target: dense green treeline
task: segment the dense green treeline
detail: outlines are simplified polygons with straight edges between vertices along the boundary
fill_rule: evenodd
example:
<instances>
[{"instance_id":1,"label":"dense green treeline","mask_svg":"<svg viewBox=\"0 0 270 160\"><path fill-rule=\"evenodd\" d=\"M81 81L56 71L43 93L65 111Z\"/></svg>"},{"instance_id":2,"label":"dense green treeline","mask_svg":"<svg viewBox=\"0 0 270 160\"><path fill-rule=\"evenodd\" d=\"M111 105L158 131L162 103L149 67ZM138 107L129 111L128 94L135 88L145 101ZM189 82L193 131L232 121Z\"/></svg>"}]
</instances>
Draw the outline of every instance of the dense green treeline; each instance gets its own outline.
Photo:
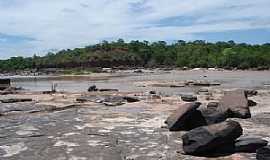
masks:
<instances>
[{"instance_id":1,"label":"dense green treeline","mask_svg":"<svg viewBox=\"0 0 270 160\"><path fill-rule=\"evenodd\" d=\"M103 41L102 43L81 48L63 50L56 53L48 53L45 57L35 56L29 58L13 57L7 60L0 60L0 70L5 71L38 68L36 69L47 68L69 68L80 67L84 68L91 67L117 67L121 66L136 67L160 67L164 66L179 67L188 67L192 68L199 67L208 68L212 67L227 68L249 69L250 68L264 68L266 69L270 67L270 44L254 45L244 44L246 43L237 44L232 41L226 42L209 43L201 40L190 42L186 42L181 40L171 44L168 44L164 41L160 41L151 43L147 41L132 41L127 43L120 39L117 42L111 42Z\"/></svg>"}]
</instances>

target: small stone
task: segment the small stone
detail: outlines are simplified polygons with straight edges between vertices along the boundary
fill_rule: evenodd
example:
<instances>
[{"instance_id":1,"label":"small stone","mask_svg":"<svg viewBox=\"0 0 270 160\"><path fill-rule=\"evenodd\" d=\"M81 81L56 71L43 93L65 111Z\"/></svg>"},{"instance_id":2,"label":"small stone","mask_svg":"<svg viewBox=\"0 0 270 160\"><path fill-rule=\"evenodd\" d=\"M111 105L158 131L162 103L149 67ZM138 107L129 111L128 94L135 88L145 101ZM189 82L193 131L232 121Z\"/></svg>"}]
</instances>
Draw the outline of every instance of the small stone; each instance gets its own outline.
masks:
<instances>
[{"instance_id":1,"label":"small stone","mask_svg":"<svg viewBox=\"0 0 270 160\"><path fill-rule=\"evenodd\" d=\"M197 96L191 95L181 95L181 99L186 102L192 102L197 101Z\"/></svg>"}]
</instances>

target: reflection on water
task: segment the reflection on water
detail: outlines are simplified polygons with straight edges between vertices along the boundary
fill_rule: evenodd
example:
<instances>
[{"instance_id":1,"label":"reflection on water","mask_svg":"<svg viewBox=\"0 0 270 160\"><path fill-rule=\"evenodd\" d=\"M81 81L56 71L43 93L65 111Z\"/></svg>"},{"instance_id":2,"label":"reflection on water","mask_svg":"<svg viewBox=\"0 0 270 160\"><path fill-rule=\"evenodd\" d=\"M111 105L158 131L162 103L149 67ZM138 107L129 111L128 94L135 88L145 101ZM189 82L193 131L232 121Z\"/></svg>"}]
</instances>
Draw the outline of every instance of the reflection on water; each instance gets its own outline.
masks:
<instances>
[{"instance_id":1,"label":"reflection on water","mask_svg":"<svg viewBox=\"0 0 270 160\"><path fill-rule=\"evenodd\" d=\"M24 78L22 79L14 78L13 83L14 85L22 87L29 90L35 91L39 91L50 90L53 83L57 83L57 90L60 91L76 92L87 91L89 86L95 84L99 88L113 88L118 89L121 91L141 91L156 90L160 92L168 93L173 94L177 94L183 92L192 92L197 89L195 88L186 87L182 88L166 88L138 87L133 83L143 81L172 81L195 80L200 80L217 81L223 84L217 87L230 88L259 88L268 87L262 84L270 84L270 71L173 71L169 73L165 73L153 74L148 73L133 75L135 74L127 74L123 76L118 76L107 78L101 78L97 79L87 78L83 77L83 78L78 77L74 79L60 77L49 78L43 77L42 79L34 78Z\"/></svg>"}]
</instances>

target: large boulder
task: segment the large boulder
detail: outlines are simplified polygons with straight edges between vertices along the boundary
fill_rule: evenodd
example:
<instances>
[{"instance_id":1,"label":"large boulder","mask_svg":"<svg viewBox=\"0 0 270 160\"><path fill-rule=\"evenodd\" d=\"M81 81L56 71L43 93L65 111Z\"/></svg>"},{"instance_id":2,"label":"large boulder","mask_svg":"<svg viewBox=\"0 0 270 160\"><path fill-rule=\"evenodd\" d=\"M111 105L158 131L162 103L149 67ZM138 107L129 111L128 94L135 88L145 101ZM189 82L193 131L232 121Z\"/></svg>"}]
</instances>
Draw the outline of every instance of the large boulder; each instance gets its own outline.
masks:
<instances>
[{"instance_id":1,"label":"large boulder","mask_svg":"<svg viewBox=\"0 0 270 160\"><path fill-rule=\"evenodd\" d=\"M270 146L266 146L262 148L261 148L256 151L256 156L257 160L269 160L270 158Z\"/></svg>"},{"instance_id":2,"label":"large boulder","mask_svg":"<svg viewBox=\"0 0 270 160\"><path fill-rule=\"evenodd\" d=\"M227 112L229 118L242 118L244 119L251 118L251 115L250 110L248 104L248 100L246 96L244 91L240 90L235 90L237 91L231 91L225 92L225 94L221 100L219 104L218 109L222 112Z\"/></svg>"},{"instance_id":3,"label":"large boulder","mask_svg":"<svg viewBox=\"0 0 270 160\"><path fill-rule=\"evenodd\" d=\"M186 154L203 156L204 155L210 155L219 152L225 148L225 149L229 151L234 149L234 143L237 138L241 136L243 131L241 126L238 122L234 121L226 121L224 122L207 126L199 127L192 130L182 136L183 144L183 149Z\"/></svg>"},{"instance_id":4,"label":"large boulder","mask_svg":"<svg viewBox=\"0 0 270 160\"><path fill-rule=\"evenodd\" d=\"M196 109L202 104L198 102L194 102L196 103L186 103L181 105L174 113L169 116L165 122L167 125L169 130L172 131L190 130L197 127L204 125L205 125L205 121L203 119L199 120L198 121L198 117L202 117L201 114L201 112Z\"/></svg>"},{"instance_id":5,"label":"large boulder","mask_svg":"<svg viewBox=\"0 0 270 160\"><path fill-rule=\"evenodd\" d=\"M267 146L268 142L269 141L263 140L265 139L258 138L242 137L244 138L239 138L235 143L235 152L240 152L255 153L257 149L262 148L262 147Z\"/></svg>"}]
</instances>

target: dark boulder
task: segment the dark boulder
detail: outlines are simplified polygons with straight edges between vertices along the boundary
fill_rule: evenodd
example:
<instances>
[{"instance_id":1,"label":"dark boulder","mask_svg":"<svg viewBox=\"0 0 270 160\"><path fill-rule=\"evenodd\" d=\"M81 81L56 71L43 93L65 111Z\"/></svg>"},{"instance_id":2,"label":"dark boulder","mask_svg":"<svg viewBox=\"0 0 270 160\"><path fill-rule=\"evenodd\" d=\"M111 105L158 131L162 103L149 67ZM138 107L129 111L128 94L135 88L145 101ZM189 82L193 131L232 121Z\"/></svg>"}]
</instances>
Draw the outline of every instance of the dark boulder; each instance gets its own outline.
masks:
<instances>
[{"instance_id":1,"label":"dark boulder","mask_svg":"<svg viewBox=\"0 0 270 160\"><path fill-rule=\"evenodd\" d=\"M198 102L194 102L196 103L186 103L181 105L174 113L169 116L165 122L167 125L169 130L172 131L190 130L197 127L201 126L205 124L205 122L203 119L199 120L197 120L197 117L202 117L200 111L197 110L197 108L202 104Z\"/></svg>"},{"instance_id":2,"label":"dark boulder","mask_svg":"<svg viewBox=\"0 0 270 160\"><path fill-rule=\"evenodd\" d=\"M125 96L122 98L127 101L129 103L139 102L141 100L135 97Z\"/></svg>"},{"instance_id":3,"label":"dark boulder","mask_svg":"<svg viewBox=\"0 0 270 160\"><path fill-rule=\"evenodd\" d=\"M256 156L257 160L269 160L270 158L270 146L266 146L262 148L261 148L256 151Z\"/></svg>"},{"instance_id":4,"label":"dark boulder","mask_svg":"<svg viewBox=\"0 0 270 160\"><path fill-rule=\"evenodd\" d=\"M93 85L88 88L88 92L91 92L98 91L97 87L95 86L97 85Z\"/></svg>"},{"instance_id":5,"label":"dark boulder","mask_svg":"<svg viewBox=\"0 0 270 160\"><path fill-rule=\"evenodd\" d=\"M246 90L244 91L246 96L256 96L258 93L258 91L254 90Z\"/></svg>"},{"instance_id":6,"label":"dark boulder","mask_svg":"<svg viewBox=\"0 0 270 160\"><path fill-rule=\"evenodd\" d=\"M191 95L181 95L181 99L186 102L192 102L197 101L197 96Z\"/></svg>"},{"instance_id":7,"label":"dark boulder","mask_svg":"<svg viewBox=\"0 0 270 160\"><path fill-rule=\"evenodd\" d=\"M223 150L229 151L234 149L234 145L235 139L236 139L241 136L243 131L241 126L238 122L234 121L227 121L225 122L224 122L207 126L200 127L192 130L182 136L184 153L192 155L198 155L202 156L217 153L221 151L221 145Z\"/></svg>"},{"instance_id":8,"label":"dark boulder","mask_svg":"<svg viewBox=\"0 0 270 160\"><path fill-rule=\"evenodd\" d=\"M11 83L11 80L9 79L2 79L1 77L0 82L0 90L4 90L10 87Z\"/></svg>"},{"instance_id":9,"label":"dark boulder","mask_svg":"<svg viewBox=\"0 0 270 160\"><path fill-rule=\"evenodd\" d=\"M149 94L156 94L156 91L149 91Z\"/></svg>"},{"instance_id":10,"label":"dark boulder","mask_svg":"<svg viewBox=\"0 0 270 160\"><path fill-rule=\"evenodd\" d=\"M265 140L260 138L251 138L245 137L243 138L239 138L235 143L235 152L239 152L254 153L256 152L256 150L265 146L267 146L268 142L268 141Z\"/></svg>"},{"instance_id":11,"label":"dark boulder","mask_svg":"<svg viewBox=\"0 0 270 160\"><path fill-rule=\"evenodd\" d=\"M244 91L240 90L235 90L237 91L231 91L225 92L225 94L221 100L219 104L218 109L222 112L227 112L229 118L242 118L244 119L251 118L251 115L250 110L248 104L248 100L245 95Z\"/></svg>"},{"instance_id":12,"label":"dark boulder","mask_svg":"<svg viewBox=\"0 0 270 160\"><path fill-rule=\"evenodd\" d=\"M256 102L252 100L248 100L248 106L252 107L257 105L257 102Z\"/></svg>"}]
</instances>

